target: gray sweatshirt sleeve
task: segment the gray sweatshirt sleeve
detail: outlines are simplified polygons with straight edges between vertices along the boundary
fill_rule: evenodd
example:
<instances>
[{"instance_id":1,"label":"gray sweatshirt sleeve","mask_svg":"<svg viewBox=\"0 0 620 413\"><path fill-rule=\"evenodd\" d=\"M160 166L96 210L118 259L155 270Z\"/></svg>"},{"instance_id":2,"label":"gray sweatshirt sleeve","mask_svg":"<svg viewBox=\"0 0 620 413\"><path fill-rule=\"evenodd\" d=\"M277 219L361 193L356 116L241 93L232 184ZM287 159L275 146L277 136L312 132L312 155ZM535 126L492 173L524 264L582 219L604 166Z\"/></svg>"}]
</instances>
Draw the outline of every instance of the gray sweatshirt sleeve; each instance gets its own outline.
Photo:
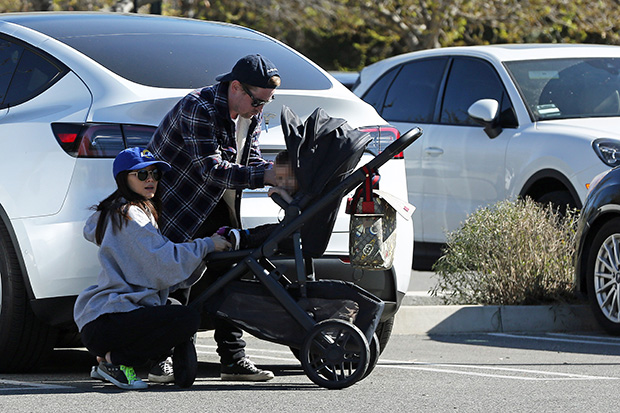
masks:
<instances>
[{"instance_id":1,"label":"gray sweatshirt sleeve","mask_svg":"<svg viewBox=\"0 0 620 413\"><path fill-rule=\"evenodd\" d=\"M120 271L128 283L138 286L160 290L166 289L186 281L208 253L214 251L214 244L210 238L198 239L191 242L181 243L173 243L161 234L144 211L136 206L130 206L128 214L130 219L121 230L113 231L110 220L101 246L100 257L108 262L102 262L102 265L118 266Z\"/></svg>"}]
</instances>

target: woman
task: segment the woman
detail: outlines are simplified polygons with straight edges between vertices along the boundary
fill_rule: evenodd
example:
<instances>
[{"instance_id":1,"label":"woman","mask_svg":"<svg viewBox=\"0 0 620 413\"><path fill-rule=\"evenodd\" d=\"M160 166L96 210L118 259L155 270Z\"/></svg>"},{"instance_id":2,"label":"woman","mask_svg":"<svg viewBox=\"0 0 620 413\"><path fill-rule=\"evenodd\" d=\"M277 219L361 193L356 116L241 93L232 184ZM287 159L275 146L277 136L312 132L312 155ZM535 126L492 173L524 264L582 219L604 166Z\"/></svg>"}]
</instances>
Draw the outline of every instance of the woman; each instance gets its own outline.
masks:
<instances>
[{"instance_id":1,"label":"woman","mask_svg":"<svg viewBox=\"0 0 620 413\"><path fill-rule=\"evenodd\" d=\"M113 172L117 185L116 191L96 206L96 212L88 219L84 228L84 237L99 246L98 256L102 267L97 279L97 284L89 287L79 295L74 308L74 318L81 333L83 344L96 355L99 363L92 376L107 380L124 389L144 389L148 385L137 377L132 366L143 364L150 360L163 360L173 349L174 381L181 387L190 387L195 379L197 362L193 339L200 322L200 312L181 305L170 305L169 293L178 288L188 288L200 278L192 274L208 253L230 249L230 243L218 234L185 243L173 243L161 234L158 228L160 205L157 189L159 179L171 166L165 162L156 160L150 152L143 148L130 148L121 152L114 160Z\"/></svg>"}]
</instances>

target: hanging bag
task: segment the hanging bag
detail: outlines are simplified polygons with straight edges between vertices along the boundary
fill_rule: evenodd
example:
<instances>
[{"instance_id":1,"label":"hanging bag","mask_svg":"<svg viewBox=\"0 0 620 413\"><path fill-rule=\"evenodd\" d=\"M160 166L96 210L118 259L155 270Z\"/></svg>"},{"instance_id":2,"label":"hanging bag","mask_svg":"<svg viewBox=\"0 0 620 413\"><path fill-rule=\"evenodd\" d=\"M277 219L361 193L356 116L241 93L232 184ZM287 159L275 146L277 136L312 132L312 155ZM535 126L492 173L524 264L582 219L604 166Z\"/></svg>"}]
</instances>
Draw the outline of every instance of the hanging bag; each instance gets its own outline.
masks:
<instances>
[{"instance_id":1,"label":"hanging bag","mask_svg":"<svg viewBox=\"0 0 620 413\"><path fill-rule=\"evenodd\" d=\"M374 193L373 188L378 185L379 177L378 172L367 170L365 166L366 180L355 192L353 197L348 199L347 213L351 215L349 231L349 251L350 261L353 268L375 270L388 269L392 267L396 242L396 210L383 198Z\"/></svg>"}]
</instances>

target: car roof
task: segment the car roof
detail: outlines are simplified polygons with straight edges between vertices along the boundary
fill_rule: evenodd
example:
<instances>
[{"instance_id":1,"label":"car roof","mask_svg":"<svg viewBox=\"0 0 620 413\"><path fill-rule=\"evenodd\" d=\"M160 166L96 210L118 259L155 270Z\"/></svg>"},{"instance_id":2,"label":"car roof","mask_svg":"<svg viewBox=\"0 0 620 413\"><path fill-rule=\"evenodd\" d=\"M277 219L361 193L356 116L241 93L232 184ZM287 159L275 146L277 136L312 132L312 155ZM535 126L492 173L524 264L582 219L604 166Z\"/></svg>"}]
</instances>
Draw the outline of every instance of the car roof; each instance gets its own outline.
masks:
<instances>
[{"instance_id":1,"label":"car roof","mask_svg":"<svg viewBox=\"0 0 620 413\"><path fill-rule=\"evenodd\" d=\"M33 12L0 14L0 23L7 22L4 32L9 32L8 25L17 25L50 37L71 47L115 73L131 81L149 86L172 88L195 88L215 83L215 77L230 70L238 59L248 54L259 53L266 56L276 64L282 77L281 89L319 90L332 88L332 83L323 70L303 56L281 42L264 34L246 27L226 23L166 16L128 13L84 12Z\"/></svg>"},{"instance_id":2,"label":"car roof","mask_svg":"<svg viewBox=\"0 0 620 413\"><path fill-rule=\"evenodd\" d=\"M500 44L498 45L469 46L437 48L407 53L386 59L380 63L387 61L409 60L413 57L420 56L425 56L466 55L486 57L491 60L504 61L515 61L539 59L554 58L567 58L579 56L590 57L620 57L620 46L606 45L576 44Z\"/></svg>"},{"instance_id":3,"label":"car roof","mask_svg":"<svg viewBox=\"0 0 620 413\"><path fill-rule=\"evenodd\" d=\"M250 29L225 23L175 17L130 13L82 12L30 12L26 13L14 13L0 14L0 20L9 22L24 26L45 34L58 40L78 36L95 36L105 34L130 33L203 33L218 36L233 35L238 36L242 33L249 38L254 37L266 37L260 33Z\"/></svg>"},{"instance_id":4,"label":"car roof","mask_svg":"<svg viewBox=\"0 0 620 413\"><path fill-rule=\"evenodd\" d=\"M583 57L615 57L620 58L620 46L583 44L502 44L498 45L463 46L439 48L410 52L391 57L365 67L361 72L358 84L353 88L356 94L363 93L377 77L393 66L413 59L446 56L470 56L482 58L492 62L498 66L504 62L529 60Z\"/></svg>"}]
</instances>

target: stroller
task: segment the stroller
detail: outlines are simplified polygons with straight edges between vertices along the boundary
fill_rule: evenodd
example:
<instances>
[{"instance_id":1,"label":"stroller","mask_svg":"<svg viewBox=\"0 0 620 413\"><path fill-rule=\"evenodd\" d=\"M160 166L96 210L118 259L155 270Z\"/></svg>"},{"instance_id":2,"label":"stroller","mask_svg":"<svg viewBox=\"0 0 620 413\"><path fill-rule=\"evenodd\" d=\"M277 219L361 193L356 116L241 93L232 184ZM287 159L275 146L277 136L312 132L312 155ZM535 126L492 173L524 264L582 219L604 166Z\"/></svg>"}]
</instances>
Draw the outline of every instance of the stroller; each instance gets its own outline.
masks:
<instances>
[{"instance_id":1,"label":"stroller","mask_svg":"<svg viewBox=\"0 0 620 413\"><path fill-rule=\"evenodd\" d=\"M322 256L327 246L343 196L362 184L368 175L362 168L354 170L372 137L367 133L353 128L342 119L331 118L319 107L304 123L286 106L282 108L281 123L290 157L300 188L289 204L276 194L271 197L285 212L284 217L262 245L252 249L212 253L206 257L207 263L230 263L230 269L195 298L189 305L228 320L258 338L289 346L300 361L307 377L319 386L331 389L345 388L366 377L376 365L380 350L375 330L379 322L384 305L383 301L352 283L334 280L315 280L312 259ZM365 165L366 170L374 171L417 139L423 132L418 128L414 128L392 143L381 153ZM293 261L293 274L284 272L281 260Z\"/></svg>"}]
</instances>

